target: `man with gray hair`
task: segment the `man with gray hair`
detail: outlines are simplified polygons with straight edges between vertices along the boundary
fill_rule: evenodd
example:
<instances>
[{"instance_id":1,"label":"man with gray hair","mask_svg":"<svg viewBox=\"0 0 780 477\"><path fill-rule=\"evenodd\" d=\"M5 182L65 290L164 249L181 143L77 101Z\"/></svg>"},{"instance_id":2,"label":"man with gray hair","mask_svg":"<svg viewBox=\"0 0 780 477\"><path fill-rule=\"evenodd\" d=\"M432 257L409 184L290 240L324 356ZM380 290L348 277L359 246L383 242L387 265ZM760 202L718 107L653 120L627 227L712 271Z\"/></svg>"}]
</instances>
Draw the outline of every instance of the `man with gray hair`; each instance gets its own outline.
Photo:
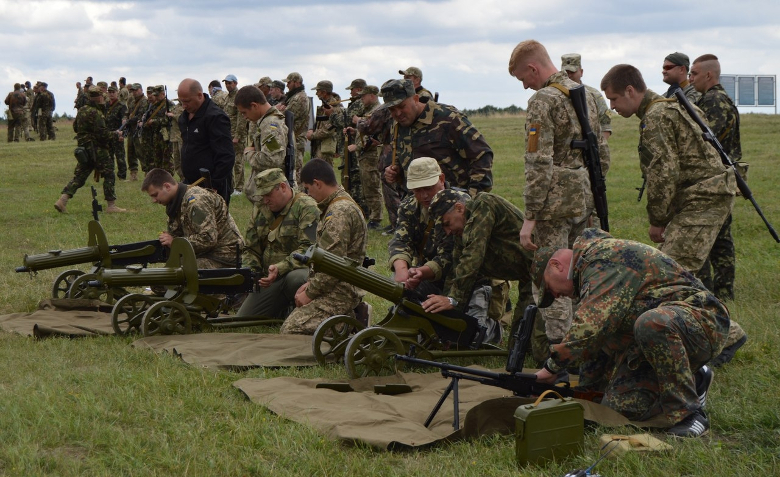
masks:
<instances>
[{"instance_id":1,"label":"man with gray hair","mask_svg":"<svg viewBox=\"0 0 780 477\"><path fill-rule=\"evenodd\" d=\"M606 140L612 135L611 120L609 113L609 109L604 98L599 90L588 85L584 85L588 94L593 98L598 110L599 122L601 126L602 132ZM562 64L561 70L565 72L571 80L578 84L582 84L583 69L581 65L581 55L576 53L565 54L561 56Z\"/></svg>"}]
</instances>

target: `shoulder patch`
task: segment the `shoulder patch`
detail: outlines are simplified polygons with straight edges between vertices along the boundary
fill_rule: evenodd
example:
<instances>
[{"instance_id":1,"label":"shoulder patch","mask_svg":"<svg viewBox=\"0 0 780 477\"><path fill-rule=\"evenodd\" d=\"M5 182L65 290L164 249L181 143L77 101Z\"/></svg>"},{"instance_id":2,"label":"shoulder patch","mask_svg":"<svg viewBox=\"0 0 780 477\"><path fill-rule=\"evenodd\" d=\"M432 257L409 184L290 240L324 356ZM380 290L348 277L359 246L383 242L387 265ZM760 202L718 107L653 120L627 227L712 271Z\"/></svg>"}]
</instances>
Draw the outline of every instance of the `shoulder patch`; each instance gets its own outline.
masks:
<instances>
[{"instance_id":1,"label":"shoulder patch","mask_svg":"<svg viewBox=\"0 0 780 477\"><path fill-rule=\"evenodd\" d=\"M538 149L539 137L541 127L541 123L532 123L529 127L527 150L527 152L537 152Z\"/></svg>"},{"instance_id":2,"label":"shoulder patch","mask_svg":"<svg viewBox=\"0 0 780 477\"><path fill-rule=\"evenodd\" d=\"M195 195L192 195L186 199L186 203L189 204L195 201L196 199Z\"/></svg>"},{"instance_id":3,"label":"shoulder patch","mask_svg":"<svg viewBox=\"0 0 780 477\"><path fill-rule=\"evenodd\" d=\"M334 212L327 212L324 218L323 217L323 222L328 222L331 218L332 220L333 213Z\"/></svg>"}]
</instances>

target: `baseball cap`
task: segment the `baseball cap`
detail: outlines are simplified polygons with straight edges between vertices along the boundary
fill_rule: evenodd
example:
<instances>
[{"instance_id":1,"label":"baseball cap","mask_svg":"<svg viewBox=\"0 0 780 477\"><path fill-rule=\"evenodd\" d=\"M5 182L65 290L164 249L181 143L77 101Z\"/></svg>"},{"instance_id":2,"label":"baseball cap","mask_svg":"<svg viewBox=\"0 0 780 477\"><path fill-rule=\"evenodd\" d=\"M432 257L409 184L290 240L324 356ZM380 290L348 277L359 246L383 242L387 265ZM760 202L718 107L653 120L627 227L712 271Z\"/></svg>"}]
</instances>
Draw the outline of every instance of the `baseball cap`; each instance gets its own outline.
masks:
<instances>
[{"instance_id":1,"label":"baseball cap","mask_svg":"<svg viewBox=\"0 0 780 477\"><path fill-rule=\"evenodd\" d=\"M310 89L315 90L322 90L326 92L331 93L333 92L333 85L331 81L326 80L322 80L317 83L316 87Z\"/></svg>"},{"instance_id":2,"label":"baseball cap","mask_svg":"<svg viewBox=\"0 0 780 477\"><path fill-rule=\"evenodd\" d=\"M297 72L292 72L287 75L287 77L283 80L286 84L287 83L292 81L303 82L302 76Z\"/></svg>"},{"instance_id":3,"label":"baseball cap","mask_svg":"<svg viewBox=\"0 0 780 477\"><path fill-rule=\"evenodd\" d=\"M429 206L429 217L434 220L436 225L441 223L443 215L447 213L456 203L468 201L470 197L468 193L452 189L445 189L438 192L433 198Z\"/></svg>"},{"instance_id":4,"label":"baseball cap","mask_svg":"<svg viewBox=\"0 0 780 477\"><path fill-rule=\"evenodd\" d=\"M135 90L142 89L142 85L138 83L133 83L127 86L128 91L129 90Z\"/></svg>"},{"instance_id":5,"label":"baseball cap","mask_svg":"<svg viewBox=\"0 0 780 477\"><path fill-rule=\"evenodd\" d=\"M416 94L411 80L401 79L403 80L390 80L384 83L381 88L381 93L384 103L384 107L392 107L400 103L406 99L415 95Z\"/></svg>"},{"instance_id":6,"label":"baseball cap","mask_svg":"<svg viewBox=\"0 0 780 477\"><path fill-rule=\"evenodd\" d=\"M266 76L259 79L257 84L259 85L268 86L270 87L272 85L272 81L270 77Z\"/></svg>"},{"instance_id":7,"label":"baseball cap","mask_svg":"<svg viewBox=\"0 0 780 477\"><path fill-rule=\"evenodd\" d=\"M442 172L437 160L431 157L420 157L411 162L406 173L407 181L407 188L410 190L432 186L438 182Z\"/></svg>"},{"instance_id":8,"label":"baseball cap","mask_svg":"<svg viewBox=\"0 0 780 477\"><path fill-rule=\"evenodd\" d=\"M229 74L221 81L226 82L237 82L237 79L235 75Z\"/></svg>"},{"instance_id":9,"label":"baseball cap","mask_svg":"<svg viewBox=\"0 0 780 477\"><path fill-rule=\"evenodd\" d=\"M581 54L571 53L567 54L561 56L562 64L561 68L563 71L576 72L581 68Z\"/></svg>"},{"instance_id":10,"label":"baseball cap","mask_svg":"<svg viewBox=\"0 0 780 477\"><path fill-rule=\"evenodd\" d=\"M280 90L284 91L285 87L285 83L279 80L273 80L270 86L275 88L279 88Z\"/></svg>"},{"instance_id":11,"label":"baseball cap","mask_svg":"<svg viewBox=\"0 0 780 477\"><path fill-rule=\"evenodd\" d=\"M272 168L263 171L255 177L255 184L257 188L256 195L265 195L270 193L276 185L283 182L287 182L287 178L282 170L278 168Z\"/></svg>"},{"instance_id":12,"label":"baseball cap","mask_svg":"<svg viewBox=\"0 0 780 477\"><path fill-rule=\"evenodd\" d=\"M364 86L360 94L362 97L362 95L373 94L378 95L379 93L379 88L373 85L367 85L365 86Z\"/></svg>"},{"instance_id":13,"label":"baseball cap","mask_svg":"<svg viewBox=\"0 0 780 477\"><path fill-rule=\"evenodd\" d=\"M364 79L356 78L358 79L354 79L346 89L346 90L350 90L356 88L364 88L367 84L365 80Z\"/></svg>"},{"instance_id":14,"label":"baseball cap","mask_svg":"<svg viewBox=\"0 0 780 477\"><path fill-rule=\"evenodd\" d=\"M413 66L409 66L406 70L399 70L399 74L404 75L416 76L417 77L421 80L423 79L423 75L421 69Z\"/></svg>"}]
</instances>

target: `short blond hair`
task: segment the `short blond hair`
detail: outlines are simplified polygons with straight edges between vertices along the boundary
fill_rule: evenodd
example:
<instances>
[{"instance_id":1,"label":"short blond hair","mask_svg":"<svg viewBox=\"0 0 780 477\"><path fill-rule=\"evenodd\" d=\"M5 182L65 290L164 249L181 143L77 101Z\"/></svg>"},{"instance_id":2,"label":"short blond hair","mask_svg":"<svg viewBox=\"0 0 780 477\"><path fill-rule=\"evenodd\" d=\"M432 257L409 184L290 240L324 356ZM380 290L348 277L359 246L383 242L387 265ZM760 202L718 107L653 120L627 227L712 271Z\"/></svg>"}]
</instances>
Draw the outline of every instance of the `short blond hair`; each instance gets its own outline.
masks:
<instances>
[{"instance_id":1,"label":"short blond hair","mask_svg":"<svg viewBox=\"0 0 780 477\"><path fill-rule=\"evenodd\" d=\"M546 49L541 43L532 39L519 42L514 49L510 57L508 69L510 75L514 77L514 72L518 65L523 60L534 60L538 61L544 65L552 65L552 62Z\"/></svg>"}]
</instances>

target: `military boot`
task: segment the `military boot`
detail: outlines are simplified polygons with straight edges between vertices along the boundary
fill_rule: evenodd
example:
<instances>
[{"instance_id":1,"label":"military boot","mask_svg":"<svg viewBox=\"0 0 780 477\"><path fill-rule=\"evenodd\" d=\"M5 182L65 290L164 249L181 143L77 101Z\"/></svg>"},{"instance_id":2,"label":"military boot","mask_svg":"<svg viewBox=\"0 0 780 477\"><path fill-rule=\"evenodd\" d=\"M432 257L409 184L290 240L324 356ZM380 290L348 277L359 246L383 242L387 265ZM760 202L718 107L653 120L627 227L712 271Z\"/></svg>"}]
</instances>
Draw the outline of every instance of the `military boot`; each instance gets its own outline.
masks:
<instances>
[{"instance_id":1,"label":"military boot","mask_svg":"<svg viewBox=\"0 0 780 477\"><path fill-rule=\"evenodd\" d=\"M138 179L137 173L138 174L137 170L135 171L130 171L130 181L137 181Z\"/></svg>"},{"instance_id":2,"label":"military boot","mask_svg":"<svg viewBox=\"0 0 780 477\"><path fill-rule=\"evenodd\" d=\"M107 207L105 211L107 213L119 213L126 212L126 209L120 208L116 206L115 201L107 201Z\"/></svg>"},{"instance_id":3,"label":"military boot","mask_svg":"<svg viewBox=\"0 0 780 477\"><path fill-rule=\"evenodd\" d=\"M58 200L54 205L55 209L62 213L66 212L66 205L69 199L70 198L68 194L62 194L60 198Z\"/></svg>"}]
</instances>

